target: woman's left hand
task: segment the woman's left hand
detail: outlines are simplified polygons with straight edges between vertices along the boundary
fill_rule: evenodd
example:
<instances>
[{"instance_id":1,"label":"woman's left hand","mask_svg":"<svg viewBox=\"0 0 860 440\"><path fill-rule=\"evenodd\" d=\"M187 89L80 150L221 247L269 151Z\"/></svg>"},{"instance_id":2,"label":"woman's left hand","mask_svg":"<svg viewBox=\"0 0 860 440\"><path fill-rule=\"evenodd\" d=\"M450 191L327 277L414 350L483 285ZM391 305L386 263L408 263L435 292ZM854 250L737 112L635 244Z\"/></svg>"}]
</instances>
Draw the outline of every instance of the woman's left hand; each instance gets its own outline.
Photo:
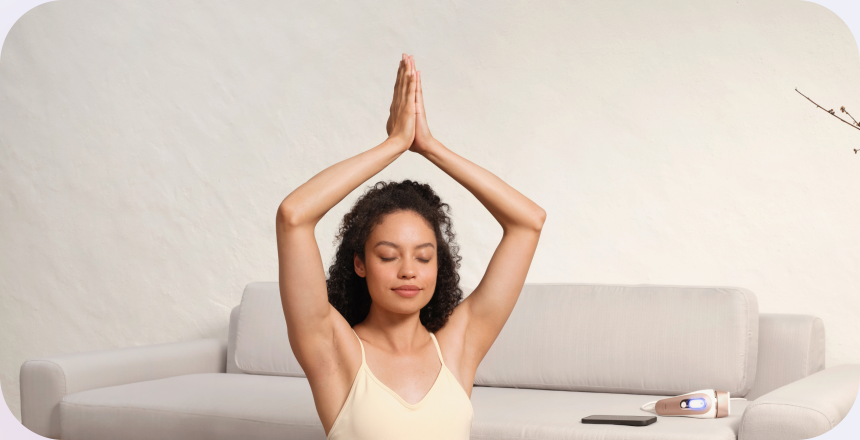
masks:
<instances>
[{"instance_id":1,"label":"woman's left hand","mask_svg":"<svg viewBox=\"0 0 860 440\"><path fill-rule=\"evenodd\" d=\"M433 140L426 119L423 97L423 93L421 85L421 72L416 69L417 79L416 102L416 113L415 136L412 144L408 150L421 154L425 153L430 147ZM414 59L413 64L414 67Z\"/></svg>"}]
</instances>

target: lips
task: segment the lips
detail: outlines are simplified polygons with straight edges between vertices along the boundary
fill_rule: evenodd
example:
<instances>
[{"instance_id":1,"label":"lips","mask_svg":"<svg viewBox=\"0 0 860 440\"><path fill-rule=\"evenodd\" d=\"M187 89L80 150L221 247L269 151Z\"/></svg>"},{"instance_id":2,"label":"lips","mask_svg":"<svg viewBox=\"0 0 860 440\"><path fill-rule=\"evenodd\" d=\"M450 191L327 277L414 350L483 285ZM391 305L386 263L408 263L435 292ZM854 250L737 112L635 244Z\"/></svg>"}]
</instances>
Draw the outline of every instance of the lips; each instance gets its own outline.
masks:
<instances>
[{"instance_id":1,"label":"lips","mask_svg":"<svg viewBox=\"0 0 860 440\"><path fill-rule=\"evenodd\" d=\"M406 286L401 286L397 288L393 289L397 294L403 297L410 298L416 296L420 292L420 288L416 286L412 285L404 285Z\"/></svg>"}]
</instances>

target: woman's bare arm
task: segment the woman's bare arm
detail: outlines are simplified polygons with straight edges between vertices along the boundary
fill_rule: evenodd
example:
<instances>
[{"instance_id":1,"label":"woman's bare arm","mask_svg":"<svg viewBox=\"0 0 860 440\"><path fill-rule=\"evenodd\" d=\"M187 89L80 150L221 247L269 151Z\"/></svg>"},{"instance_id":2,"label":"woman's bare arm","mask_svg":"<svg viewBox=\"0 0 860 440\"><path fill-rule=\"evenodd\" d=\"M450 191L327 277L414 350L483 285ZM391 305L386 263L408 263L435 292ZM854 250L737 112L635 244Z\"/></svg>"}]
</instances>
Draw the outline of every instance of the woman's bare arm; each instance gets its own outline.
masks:
<instances>
[{"instance_id":1,"label":"woman's bare arm","mask_svg":"<svg viewBox=\"0 0 860 440\"><path fill-rule=\"evenodd\" d=\"M289 194L280 205L276 217L276 228L279 264L279 284L283 309L293 352L310 378L314 366L324 362L331 362L334 319L343 319L328 301L323 265L314 235L315 226L328 211L357 187L387 166L408 149L414 137L415 103L415 83L411 61L404 56L399 69L391 111L394 121L389 138L376 147L326 168Z\"/></svg>"},{"instance_id":2,"label":"woman's bare arm","mask_svg":"<svg viewBox=\"0 0 860 440\"><path fill-rule=\"evenodd\" d=\"M488 210L502 226L503 236L489 263L484 276L474 291L456 308L449 321L458 334L462 333L462 358L458 361L467 371L474 372L505 324L520 294L537 245L546 214L542 208L489 171L456 154L430 135L424 112L420 70L418 76L416 136L410 150L423 155L471 192Z\"/></svg>"},{"instance_id":3,"label":"woman's bare arm","mask_svg":"<svg viewBox=\"0 0 860 440\"><path fill-rule=\"evenodd\" d=\"M453 315L465 315L463 331L463 357L460 362L471 371L475 370L499 334L513 309L524 284L539 238L547 214L542 208L490 172L460 156L436 141L423 155L470 191L482 203L501 225L503 230L502 238L489 263L486 272L476 288L455 310L450 319L455 322L460 318Z\"/></svg>"}]
</instances>

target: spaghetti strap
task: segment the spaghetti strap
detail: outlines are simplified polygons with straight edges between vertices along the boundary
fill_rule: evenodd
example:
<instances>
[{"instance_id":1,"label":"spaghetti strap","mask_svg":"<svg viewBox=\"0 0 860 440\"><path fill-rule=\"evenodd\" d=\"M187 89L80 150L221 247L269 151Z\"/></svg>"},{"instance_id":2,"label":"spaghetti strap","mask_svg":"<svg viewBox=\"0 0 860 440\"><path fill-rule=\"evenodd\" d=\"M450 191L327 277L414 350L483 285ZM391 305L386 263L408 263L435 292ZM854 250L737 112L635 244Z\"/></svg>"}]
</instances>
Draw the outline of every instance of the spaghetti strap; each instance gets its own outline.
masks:
<instances>
[{"instance_id":1,"label":"spaghetti strap","mask_svg":"<svg viewBox=\"0 0 860 440\"><path fill-rule=\"evenodd\" d=\"M360 344L362 356L362 362L363 366L365 363L366 365L365 352L362 341L361 340L355 332L353 328L352 330L358 339Z\"/></svg>"},{"instance_id":2,"label":"spaghetti strap","mask_svg":"<svg viewBox=\"0 0 860 440\"><path fill-rule=\"evenodd\" d=\"M441 362L443 366L445 366L441 351L441 350L434 334L434 333L431 332L430 334L436 348L437 353Z\"/></svg>"}]
</instances>

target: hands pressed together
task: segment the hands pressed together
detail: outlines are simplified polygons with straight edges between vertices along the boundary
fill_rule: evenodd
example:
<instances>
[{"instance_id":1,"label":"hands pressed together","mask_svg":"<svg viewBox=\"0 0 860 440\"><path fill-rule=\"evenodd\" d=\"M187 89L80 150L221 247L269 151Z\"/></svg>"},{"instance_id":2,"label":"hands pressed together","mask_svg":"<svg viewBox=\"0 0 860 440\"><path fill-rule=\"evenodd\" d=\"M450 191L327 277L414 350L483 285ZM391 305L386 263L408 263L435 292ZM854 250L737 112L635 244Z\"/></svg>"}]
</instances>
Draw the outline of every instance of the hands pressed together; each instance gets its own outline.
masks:
<instances>
[{"instance_id":1,"label":"hands pressed together","mask_svg":"<svg viewBox=\"0 0 860 440\"><path fill-rule=\"evenodd\" d=\"M416 71L413 57L402 53L402 59L399 66L394 90L394 94L386 127L390 139L396 140L411 151L421 154L428 150L433 139L428 127L425 115L420 71Z\"/></svg>"}]
</instances>

